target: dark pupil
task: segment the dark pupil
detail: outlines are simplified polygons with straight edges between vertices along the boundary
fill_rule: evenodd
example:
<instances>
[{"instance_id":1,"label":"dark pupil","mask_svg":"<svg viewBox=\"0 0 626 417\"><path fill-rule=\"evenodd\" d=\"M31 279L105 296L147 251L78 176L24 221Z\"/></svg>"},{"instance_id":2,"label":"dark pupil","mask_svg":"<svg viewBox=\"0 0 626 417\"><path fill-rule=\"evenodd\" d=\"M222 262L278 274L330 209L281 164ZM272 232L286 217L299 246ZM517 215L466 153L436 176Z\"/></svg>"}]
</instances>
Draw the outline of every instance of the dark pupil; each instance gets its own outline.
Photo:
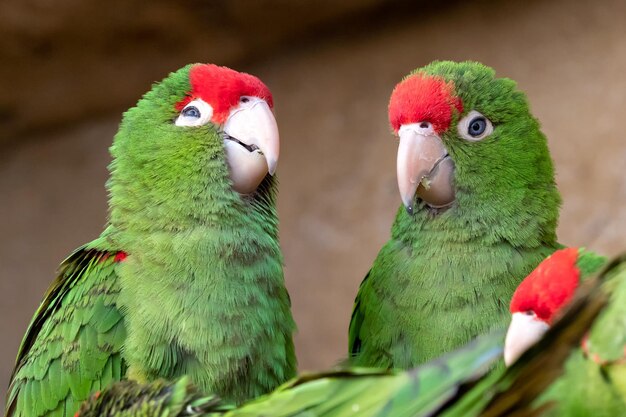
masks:
<instances>
[{"instance_id":1,"label":"dark pupil","mask_svg":"<svg viewBox=\"0 0 626 417\"><path fill-rule=\"evenodd\" d=\"M480 117L472 120L469 126L468 132L471 136L475 137L480 135L485 132L486 126L486 121L484 118Z\"/></svg>"},{"instance_id":2,"label":"dark pupil","mask_svg":"<svg viewBox=\"0 0 626 417\"><path fill-rule=\"evenodd\" d=\"M200 118L201 115L199 110L194 106L189 106L182 111L183 116L185 117L196 118Z\"/></svg>"}]
</instances>

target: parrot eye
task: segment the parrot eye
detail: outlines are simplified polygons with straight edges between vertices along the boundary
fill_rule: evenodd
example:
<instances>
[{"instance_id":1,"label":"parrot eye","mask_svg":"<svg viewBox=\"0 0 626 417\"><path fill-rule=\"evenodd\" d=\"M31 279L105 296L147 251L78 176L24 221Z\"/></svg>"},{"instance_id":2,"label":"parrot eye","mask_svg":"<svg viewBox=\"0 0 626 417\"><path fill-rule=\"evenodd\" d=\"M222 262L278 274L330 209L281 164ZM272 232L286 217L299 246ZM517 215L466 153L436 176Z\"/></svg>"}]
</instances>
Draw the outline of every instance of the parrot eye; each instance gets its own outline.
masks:
<instances>
[{"instance_id":1,"label":"parrot eye","mask_svg":"<svg viewBox=\"0 0 626 417\"><path fill-rule=\"evenodd\" d=\"M183 110L181 114L185 117L190 118L200 118L201 115L199 110L194 106L188 106Z\"/></svg>"},{"instance_id":2,"label":"parrot eye","mask_svg":"<svg viewBox=\"0 0 626 417\"><path fill-rule=\"evenodd\" d=\"M487 124L485 119L483 118L477 117L470 122L468 130L468 134L469 134L474 137L480 136L485 131Z\"/></svg>"},{"instance_id":3,"label":"parrot eye","mask_svg":"<svg viewBox=\"0 0 626 417\"><path fill-rule=\"evenodd\" d=\"M200 99L196 99L187 104L180 113L175 122L175 126L185 126L189 127L196 126L202 126L208 123L211 119L213 115L213 108L207 103Z\"/></svg>"},{"instance_id":4,"label":"parrot eye","mask_svg":"<svg viewBox=\"0 0 626 417\"><path fill-rule=\"evenodd\" d=\"M458 133L463 138L470 141L478 141L483 139L493 133L493 126L490 120L480 113L474 110L473 110L458 122Z\"/></svg>"}]
</instances>

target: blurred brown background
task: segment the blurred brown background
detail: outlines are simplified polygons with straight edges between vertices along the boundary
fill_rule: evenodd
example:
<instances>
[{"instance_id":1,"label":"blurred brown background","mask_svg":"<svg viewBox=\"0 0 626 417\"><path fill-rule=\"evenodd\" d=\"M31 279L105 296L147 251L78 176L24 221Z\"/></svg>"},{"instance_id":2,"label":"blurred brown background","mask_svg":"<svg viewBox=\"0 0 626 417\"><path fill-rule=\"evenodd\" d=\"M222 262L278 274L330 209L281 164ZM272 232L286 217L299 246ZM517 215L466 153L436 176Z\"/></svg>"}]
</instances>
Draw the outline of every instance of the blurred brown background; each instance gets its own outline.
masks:
<instances>
[{"instance_id":1,"label":"blurred brown background","mask_svg":"<svg viewBox=\"0 0 626 417\"><path fill-rule=\"evenodd\" d=\"M408 71L435 59L478 60L496 68L499 75L514 78L526 92L550 142L564 199L559 232L563 244L583 245L610 255L626 248L626 180L626 140L622 137L626 118L626 2L615 0L588 2L549 0L458 2L397 1L266 0L168 1L4 0L0 4L0 341L0 391L4 393L19 341L60 260L74 248L98 235L105 221L108 148L123 110L131 106L150 84L188 62L214 62L258 74L273 90L282 143L279 173L281 180L279 207L287 281L298 326L297 347L302 369L327 368L345 353L350 312L357 287L386 238L399 201L395 181L395 144L386 120L386 104L392 88Z\"/></svg>"}]
</instances>

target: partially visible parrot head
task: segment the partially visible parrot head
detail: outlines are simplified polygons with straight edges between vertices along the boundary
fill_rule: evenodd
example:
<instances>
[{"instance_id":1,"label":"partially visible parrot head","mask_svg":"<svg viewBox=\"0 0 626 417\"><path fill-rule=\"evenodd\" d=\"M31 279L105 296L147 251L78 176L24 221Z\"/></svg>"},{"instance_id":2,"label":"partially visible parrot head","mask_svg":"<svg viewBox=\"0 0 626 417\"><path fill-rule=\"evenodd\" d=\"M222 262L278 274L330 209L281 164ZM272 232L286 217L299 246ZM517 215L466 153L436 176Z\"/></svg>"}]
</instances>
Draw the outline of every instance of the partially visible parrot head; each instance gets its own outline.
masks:
<instances>
[{"instance_id":1,"label":"partially visible parrot head","mask_svg":"<svg viewBox=\"0 0 626 417\"><path fill-rule=\"evenodd\" d=\"M402 202L410 214L416 209L416 199L420 207L437 214L448 210L481 211L483 218L506 214L523 208L555 222L560 200L554 184L554 172L545 137L540 131L539 124L531 114L525 95L517 89L514 81L504 78L496 78L494 70L479 63L442 61L432 63L408 75L394 89L389 102L389 118L393 131L400 137L397 159L397 176Z\"/></svg>"},{"instance_id":2,"label":"partially visible parrot head","mask_svg":"<svg viewBox=\"0 0 626 417\"><path fill-rule=\"evenodd\" d=\"M217 213L226 205L237 200L252 200L262 182L274 174L279 156L279 134L273 112L273 98L267 86L256 77L212 64L192 64L173 73L152 88L135 106L126 112L111 150L114 159L111 165L112 176L108 184L111 197L112 220L119 219L129 212L141 212L157 224L161 218L166 225L174 217L191 221L204 215L203 208Z\"/></svg>"},{"instance_id":3,"label":"partially visible parrot head","mask_svg":"<svg viewBox=\"0 0 626 417\"><path fill-rule=\"evenodd\" d=\"M173 382L166 382L162 380L156 380L146 384L140 384L136 381L128 380L119 381L108 386L101 391L94 392L88 400L84 401L74 417L97 417L101 416L132 417L198 417L206 415L214 415L210 412L214 411L216 415L226 407L220 407L220 400L215 396L202 397L191 384L188 377L183 377Z\"/></svg>"},{"instance_id":4,"label":"partially visible parrot head","mask_svg":"<svg viewBox=\"0 0 626 417\"><path fill-rule=\"evenodd\" d=\"M504 358L507 365L511 364L525 351L539 340L549 328L554 319L559 316L563 309L572 299L579 284L581 273L577 262L579 258L579 250L575 248L565 248L557 251L540 263L534 271L522 281L516 290L511 300L510 309L512 320L508 330L505 342Z\"/></svg>"}]
</instances>

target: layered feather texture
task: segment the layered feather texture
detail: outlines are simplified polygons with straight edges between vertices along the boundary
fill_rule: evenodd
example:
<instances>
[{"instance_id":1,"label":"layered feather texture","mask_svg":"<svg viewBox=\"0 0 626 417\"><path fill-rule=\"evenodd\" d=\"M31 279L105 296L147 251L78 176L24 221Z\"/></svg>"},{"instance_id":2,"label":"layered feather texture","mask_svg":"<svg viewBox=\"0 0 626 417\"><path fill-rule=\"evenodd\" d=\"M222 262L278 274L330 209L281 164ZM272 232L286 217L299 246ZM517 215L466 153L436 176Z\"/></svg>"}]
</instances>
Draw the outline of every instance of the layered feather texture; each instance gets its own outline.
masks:
<instances>
[{"instance_id":1,"label":"layered feather texture","mask_svg":"<svg viewBox=\"0 0 626 417\"><path fill-rule=\"evenodd\" d=\"M365 369L348 369L303 375L288 382L271 393L234 408L217 400L213 395L201 399L184 380L169 384L158 382L147 386L125 383L118 384L84 405L79 417L94 417L107 411L106 415L112 417L202 416L207 417L344 417L357 415L361 417L432 417L436 416L457 417L531 417L543 415L553 404L537 404L537 400L548 386L562 373L565 361L588 329L607 305L608 299L602 285L607 276L614 272L613 264L596 278L590 279L542 340L527 352L511 368L493 367L501 359L503 332L495 332L478 338L462 348L409 371Z\"/></svg>"},{"instance_id":2,"label":"layered feather texture","mask_svg":"<svg viewBox=\"0 0 626 417\"><path fill-rule=\"evenodd\" d=\"M118 266L115 257L115 253L81 248L62 263L59 277L51 287L30 325L19 352L7 399L7 414L18 416L66 416L74 412L79 403L86 399L92 391L100 389L121 378L126 368L120 353L126 336L123 317L116 304L120 289L115 272Z\"/></svg>"}]
</instances>

